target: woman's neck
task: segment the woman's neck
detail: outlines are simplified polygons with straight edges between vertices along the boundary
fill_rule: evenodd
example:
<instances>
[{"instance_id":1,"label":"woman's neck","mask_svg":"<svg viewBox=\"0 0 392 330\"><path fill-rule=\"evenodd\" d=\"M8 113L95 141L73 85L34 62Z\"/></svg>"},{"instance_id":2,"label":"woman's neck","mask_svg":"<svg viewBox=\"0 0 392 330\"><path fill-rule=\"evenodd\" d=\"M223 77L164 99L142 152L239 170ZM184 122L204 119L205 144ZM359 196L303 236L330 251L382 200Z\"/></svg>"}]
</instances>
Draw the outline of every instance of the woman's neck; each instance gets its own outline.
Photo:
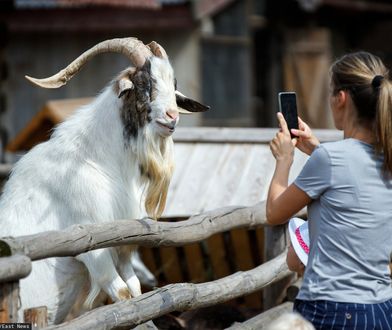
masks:
<instances>
[{"instance_id":1,"label":"woman's neck","mask_svg":"<svg viewBox=\"0 0 392 330\"><path fill-rule=\"evenodd\" d=\"M344 131L344 138L353 138L364 142L370 144L374 144L375 142L375 137L373 129L370 127L362 125L356 123L356 125L349 125L349 127L345 128Z\"/></svg>"}]
</instances>

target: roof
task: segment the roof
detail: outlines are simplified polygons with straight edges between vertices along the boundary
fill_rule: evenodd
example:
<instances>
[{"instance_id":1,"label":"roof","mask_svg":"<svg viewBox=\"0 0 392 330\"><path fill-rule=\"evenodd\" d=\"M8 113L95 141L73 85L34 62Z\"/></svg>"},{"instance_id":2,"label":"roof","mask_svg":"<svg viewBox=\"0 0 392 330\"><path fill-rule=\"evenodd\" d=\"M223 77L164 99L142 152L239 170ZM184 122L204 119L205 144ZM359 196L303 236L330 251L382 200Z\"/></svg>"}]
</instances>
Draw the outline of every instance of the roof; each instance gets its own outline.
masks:
<instances>
[{"instance_id":1,"label":"roof","mask_svg":"<svg viewBox=\"0 0 392 330\"><path fill-rule=\"evenodd\" d=\"M158 31L181 29L195 29L195 22L189 0L144 0L8 0L14 3L14 7L5 7L5 10L0 10L0 20L10 33L53 33L106 32L128 34L132 31Z\"/></svg>"},{"instance_id":2,"label":"roof","mask_svg":"<svg viewBox=\"0 0 392 330\"><path fill-rule=\"evenodd\" d=\"M120 7L124 7L144 9L155 9L160 8L160 1L156 0L14 0L15 7L19 9L39 9L44 8L48 9L59 8L74 8L92 6L101 6Z\"/></svg>"},{"instance_id":3,"label":"roof","mask_svg":"<svg viewBox=\"0 0 392 330\"><path fill-rule=\"evenodd\" d=\"M12 152L23 151L27 151L37 144L42 142L48 139L51 131L55 125L63 121L76 110L75 109L90 102L93 98L75 98L77 99L55 100L48 101L26 126L14 139L10 141L6 147L6 150Z\"/></svg>"},{"instance_id":4,"label":"roof","mask_svg":"<svg viewBox=\"0 0 392 330\"><path fill-rule=\"evenodd\" d=\"M266 198L269 184L274 170L275 161L269 149L269 143L276 134L277 128L225 128L203 127L179 127L173 135L175 143L175 170L169 189L166 208L163 214L166 218L184 217L227 206L251 206ZM75 109L91 100L89 97L80 99L56 100L47 102L43 108L6 148L10 151L28 150L36 144L48 139L50 132L56 124L66 119ZM290 180L296 177L308 157L297 149L290 176ZM335 130L313 130L321 141L330 141L342 138L342 133Z\"/></svg>"}]
</instances>

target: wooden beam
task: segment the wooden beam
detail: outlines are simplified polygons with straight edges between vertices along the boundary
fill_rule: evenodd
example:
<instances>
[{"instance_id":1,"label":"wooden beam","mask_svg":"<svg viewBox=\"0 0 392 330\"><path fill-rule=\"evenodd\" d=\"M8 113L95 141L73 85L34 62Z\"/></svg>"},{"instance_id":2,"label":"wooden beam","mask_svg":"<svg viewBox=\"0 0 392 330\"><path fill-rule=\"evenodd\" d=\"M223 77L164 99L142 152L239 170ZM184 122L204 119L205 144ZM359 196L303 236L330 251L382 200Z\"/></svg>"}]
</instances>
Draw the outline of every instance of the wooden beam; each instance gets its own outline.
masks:
<instances>
[{"instance_id":1,"label":"wooden beam","mask_svg":"<svg viewBox=\"0 0 392 330\"><path fill-rule=\"evenodd\" d=\"M45 328L48 330L72 330L76 329L81 330L94 329L98 330L116 327L132 327L173 311L180 311L210 306L223 302L257 291L266 286L290 274L285 261L286 253L284 253L278 257L249 271L239 272L215 281L197 284L188 283L172 284L144 294L139 297L98 308L71 321L58 325Z\"/></svg>"},{"instance_id":2,"label":"wooden beam","mask_svg":"<svg viewBox=\"0 0 392 330\"><path fill-rule=\"evenodd\" d=\"M76 225L71 226L64 230L43 232L38 234L23 236L15 238L11 237L1 238L0 245L4 246L4 250L9 250L7 255L14 254L24 254L32 260L37 260L50 257L75 256L81 253L100 248L131 244L154 247L161 246L180 246L201 241L217 233L237 228L246 228L250 229L266 225L265 208L265 201L250 207L226 207L193 216L184 221L170 222L156 221L148 218L131 220L118 220L102 224Z\"/></svg>"},{"instance_id":3,"label":"wooden beam","mask_svg":"<svg viewBox=\"0 0 392 330\"><path fill-rule=\"evenodd\" d=\"M3 249L9 254L24 254L34 260L57 256L73 256L93 249L128 244L133 244L152 247L163 246L182 246L186 244L198 242L211 236L216 233L242 227L253 227L265 224L265 203L263 202L252 207L227 207L194 216L185 221L173 222L156 221L148 218L131 220L119 220L102 224L74 225L64 230L44 232L37 234L14 238L8 237L0 240L0 247L4 246L0 251L0 257Z\"/></svg>"},{"instance_id":4,"label":"wooden beam","mask_svg":"<svg viewBox=\"0 0 392 330\"><path fill-rule=\"evenodd\" d=\"M237 330L266 329L269 324L274 320L284 313L292 311L293 307L293 302L286 302L254 317L242 323L236 323L226 330Z\"/></svg>"},{"instance_id":5,"label":"wooden beam","mask_svg":"<svg viewBox=\"0 0 392 330\"><path fill-rule=\"evenodd\" d=\"M8 282L18 280L22 278L27 277L30 273L32 268L31 261L29 258L23 255L15 255L8 257L0 257L0 282Z\"/></svg>"}]
</instances>

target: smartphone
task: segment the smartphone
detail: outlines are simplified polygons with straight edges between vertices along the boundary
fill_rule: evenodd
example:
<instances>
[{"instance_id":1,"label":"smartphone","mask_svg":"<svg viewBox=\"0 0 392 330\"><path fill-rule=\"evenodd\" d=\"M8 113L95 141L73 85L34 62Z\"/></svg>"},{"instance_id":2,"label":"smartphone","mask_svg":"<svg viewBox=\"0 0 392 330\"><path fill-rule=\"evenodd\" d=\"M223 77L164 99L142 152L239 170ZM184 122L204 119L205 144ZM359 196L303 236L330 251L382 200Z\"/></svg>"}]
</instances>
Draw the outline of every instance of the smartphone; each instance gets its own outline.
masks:
<instances>
[{"instance_id":1,"label":"smartphone","mask_svg":"<svg viewBox=\"0 0 392 330\"><path fill-rule=\"evenodd\" d=\"M297 129L299 128L298 123L297 105L296 98L296 93L294 92L281 92L278 94L279 106L279 110L283 115L287 123L289 130L290 130L291 138L295 138L296 136L291 133L291 128Z\"/></svg>"}]
</instances>

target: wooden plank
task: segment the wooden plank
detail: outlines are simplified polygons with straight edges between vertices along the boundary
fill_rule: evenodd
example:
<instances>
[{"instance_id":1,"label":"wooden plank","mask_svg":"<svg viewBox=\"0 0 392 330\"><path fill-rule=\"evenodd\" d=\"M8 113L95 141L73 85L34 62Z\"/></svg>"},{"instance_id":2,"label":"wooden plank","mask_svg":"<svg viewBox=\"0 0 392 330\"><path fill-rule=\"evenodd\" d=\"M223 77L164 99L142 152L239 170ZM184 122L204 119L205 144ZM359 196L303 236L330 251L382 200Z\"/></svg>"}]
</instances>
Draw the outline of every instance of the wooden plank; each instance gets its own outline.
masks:
<instances>
[{"instance_id":1,"label":"wooden plank","mask_svg":"<svg viewBox=\"0 0 392 330\"><path fill-rule=\"evenodd\" d=\"M261 143L268 144L273 139L277 132L277 124L275 128L241 128L219 127L178 127L173 135L174 143L196 143ZM343 138L343 133L335 129L312 129L312 130L321 142L339 140Z\"/></svg>"},{"instance_id":2,"label":"wooden plank","mask_svg":"<svg viewBox=\"0 0 392 330\"><path fill-rule=\"evenodd\" d=\"M177 185L169 188L172 189L177 189L169 199L167 213L172 216L196 214L203 210L203 206L208 198L208 191L211 184L211 177L213 177L220 165L222 154L222 148L225 149L224 146L217 144L192 144L191 149L193 150L187 159L187 166L182 173L175 173Z\"/></svg>"},{"instance_id":3,"label":"wooden plank","mask_svg":"<svg viewBox=\"0 0 392 330\"><path fill-rule=\"evenodd\" d=\"M155 262L152 250L151 248L141 247L140 246L139 251L140 255L143 262L146 266L154 275L155 276L157 276L158 268Z\"/></svg>"},{"instance_id":4,"label":"wooden plank","mask_svg":"<svg viewBox=\"0 0 392 330\"><path fill-rule=\"evenodd\" d=\"M231 238L235 253L235 261L237 266L239 270L244 271L254 268L254 264L252 258L252 253L251 253L249 241L246 229L235 229L230 232Z\"/></svg>"},{"instance_id":5,"label":"wooden plank","mask_svg":"<svg viewBox=\"0 0 392 330\"><path fill-rule=\"evenodd\" d=\"M176 251L176 248L170 247L163 247L160 249L160 253L162 262L163 273L164 272L166 279L168 283L178 283L183 281L182 273L181 268Z\"/></svg>"},{"instance_id":6,"label":"wooden plank","mask_svg":"<svg viewBox=\"0 0 392 330\"><path fill-rule=\"evenodd\" d=\"M0 283L0 323L14 323L18 321L19 292L19 281Z\"/></svg>"},{"instance_id":7,"label":"wooden plank","mask_svg":"<svg viewBox=\"0 0 392 330\"><path fill-rule=\"evenodd\" d=\"M204 267L203 257L200 246L199 244L193 244L184 246L184 248L186 259L187 266L190 278L190 282L195 283L202 282L206 280L206 271Z\"/></svg>"},{"instance_id":8,"label":"wooden plank","mask_svg":"<svg viewBox=\"0 0 392 330\"><path fill-rule=\"evenodd\" d=\"M297 92L297 99L300 117L313 127L333 127L333 123L332 116L326 105L328 102L328 72L331 61L330 33L328 29L322 28L313 28L311 29L296 29L288 31L286 37L286 49L283 61L284 84L286 90L293 90Z\"/></svg>"},{"instance_id":9,"label":"wooden plank","mask_svg":"<svg viewBox=\"0 0 392 330\"><path fill-rule=\"evenodd\" d=\"M249 153L250 149L250 145L236 145L226 144L219 160L219 162L211 175L214 179L210 181L210 184L208 188L208 198L203 206L203 211L212 210L216 208L217 206L232 205L231 199L236 193L239 183L238 176L241 175L244 164L248 162L250 155Z\"/></svg>"},{"instance_id":10,"label":"wooden plank","mask_svg":"<svg viewBox=\"0 0 392 330\"><path fill-rule=\"evenodd\" d=\"M32 326L32 330L36 330L44 328L48 326L48 322L47 307L45 306L39 306L41 307L32 308L24 310L24 322L26 323L30 323Z\"/></svg>"},{"instance_id":11,"label":"wooden plank","mask_svg":"<svg viewBox=\"0 0 392 330\"><path fill-rule=\"evenodd\" d=\"M261 257L262 258L261 263L265 262L265 258L264 257L265 253L264 251L265 247L264 240L264 228L257 228L255 231L256 233L258 250Z\"/></svg>"},{"instance_id":12,"label":"wooden plank","mask_svg":"<svg viewBox=\"0 0 392 330\"><path fill-rule=\"evenodd\" d=\"M234 256L236 264L239 270L246 271L255 267L252 257L252 253L250 249L250 245L248 235L248 231L244 229L237 229L230 232L231 236L232 243L234 247L235 256ZM253 308L260 308L262 300L261 295L257 292L252 294L251 294L244 297L247 306Z\"/></svg>"},{"instance_id":13,"label":"wooden plank","mask_svg":"<svg viewBox=\"0 0 392 330\"><path fill-rule=\"evenodd\" d=\"M236 191L232 196L230 203L232 205L252 205L264 199L265 199L268 188L273 173L274 167L270 165L275 162L268 145L259 145L257 146L253 146L249 151L249 157L243 165L241 176L238 176L239 180L238 186Z\"/></svg>"},{"instance_id":14,"label":"wooden plank","mask_svg":"<svg viewBox=\"0 0 392 330\"><path fill-rule=\"evenodd\" d=\"M181 179L186 171L188 170L189 159L191 159L197 145L190 143L189 144L175 143L174 147L174 151L175 163L174 174L170 186L171 191L176 191L179 184L181 184ZM174 197L169 195L169 197Z\"/></svg>"},{"instance_id":15,"label":"wooden plank","mask_svg":"<svg viewBox=\"0 0 392 330\"><path fill-rule=\"evenodd\" d=\"M229 267L227 261L228 256L226 254L223 238L223 236L221 233L213 236L207 239L207 245L215 279L222 278L230 274Z\"/></svg>"}]
</instances>

